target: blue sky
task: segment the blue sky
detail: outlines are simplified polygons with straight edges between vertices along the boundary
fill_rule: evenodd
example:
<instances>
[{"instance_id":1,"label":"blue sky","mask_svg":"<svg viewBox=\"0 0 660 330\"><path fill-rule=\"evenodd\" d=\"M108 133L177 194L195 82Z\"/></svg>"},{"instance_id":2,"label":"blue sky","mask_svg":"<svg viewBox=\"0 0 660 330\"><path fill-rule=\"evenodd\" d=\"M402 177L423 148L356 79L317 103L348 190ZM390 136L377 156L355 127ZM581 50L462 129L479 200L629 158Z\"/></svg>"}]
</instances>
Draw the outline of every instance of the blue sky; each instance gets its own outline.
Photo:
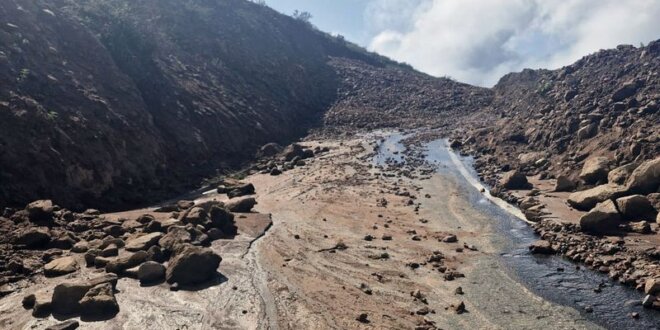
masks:
<instances>
[{"instance_id":1,"label":"blue sky","mask_svg":"<svg viewBox=\"0 0 660 330\"><path fill-rule=\"evenodd\" d=\"M572 63L584 56L602 49L613 48L620 44L631 44L637 46L660 38L660 0L285 0L266 0L266 4L279 11L289 15L295 10L308 11L313 15L312 22L323 31L342 34L349 40L393 59L410 64L417 69L435 76L450 76L460 81L482 86L493 86L503 74L528 68L542 68L555 69Z\"/></svg>"},{"instance_id":2,"label":"blue sky","mask_svg":"<svg viewBox=\"0 0 660 330\"><path fill-rule=\"evenodd\" d=\"M305 11L309 12L313 15L312 22L321 30L335 34L337 33L346 37L347 39L366 47L369 41L369 36L365 27L364 14L369 0L266 0L269 6L283 13L290 15L296 10Z\"/></svg>"}]
</instances>

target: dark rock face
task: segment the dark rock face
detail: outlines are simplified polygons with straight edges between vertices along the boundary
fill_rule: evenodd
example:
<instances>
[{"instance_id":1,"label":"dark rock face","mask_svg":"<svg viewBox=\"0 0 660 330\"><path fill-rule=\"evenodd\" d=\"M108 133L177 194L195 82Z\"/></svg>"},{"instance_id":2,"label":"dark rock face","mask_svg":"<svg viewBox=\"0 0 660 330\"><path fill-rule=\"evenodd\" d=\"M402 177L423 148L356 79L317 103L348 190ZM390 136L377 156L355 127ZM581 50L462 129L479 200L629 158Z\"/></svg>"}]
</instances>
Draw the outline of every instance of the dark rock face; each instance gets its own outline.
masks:
<instances>
[{"instance_id":1,"label":"dark rock face","mask_svg":"<svg viewBox=\"0 0 660 330\"><path fill-rule=\"evenodd\" d=\"M213 173L218 166L232 166L252 157L258 147L269 142L284 144L306 133L307 129L320 122L322 115L336 100L339 81L334 68L327 63L329 57L348 58L374 68L399 65L313 29L305 23L278 13L270 8L242 0L198 1L192 2L173 0L149 2L125 0L81 1L65 0L49 3L33 0L7 0L0 3L0 82L0 145L4 151L0 154L0 200L2 204L23 204L43 197L54 198L55 203L68 207L94 206L105 209L131 206L181 190L193 179ZM263 150L270 155L276 147Z\"/></svg>"}]
</instances>

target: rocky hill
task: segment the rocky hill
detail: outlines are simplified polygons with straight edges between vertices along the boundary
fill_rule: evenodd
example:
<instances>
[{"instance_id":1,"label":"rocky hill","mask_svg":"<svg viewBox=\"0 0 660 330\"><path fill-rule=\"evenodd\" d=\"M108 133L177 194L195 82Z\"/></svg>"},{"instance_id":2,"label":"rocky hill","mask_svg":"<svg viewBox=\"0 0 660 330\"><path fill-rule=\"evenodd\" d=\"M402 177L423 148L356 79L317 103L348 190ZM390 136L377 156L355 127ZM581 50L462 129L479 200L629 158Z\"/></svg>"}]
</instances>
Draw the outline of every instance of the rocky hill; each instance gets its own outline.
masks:
<instances>
[{"instance_id":1,"label":"rocky hill","mask_svg":"<svg viewBox=\"0 0 660 330\"><path fill-rule=\"evenodd\" d=\"M160 199L197 184L200 179L251 160L259 146L272 142L285 144L306 134L311 127L323 127L332 132L360 129L434 127L453 132L466 151L485 156L478 161L486 178L493 182L502 166L522 167L530 174L543 172L550 176L574 173L589 155L608 155L617 161L612 166L647 159L658 154L658 41L642 48L625 46L591 55L561 70L529 70L505 76L493 89L480 88L445 79L431 77L319 31L305 21L283 15L265 6L242 0L173 0L151 1L107 0L5 0L0 7L0 80L0 206L23 205L35 199L51 198L60 205L74 209L90 207L106 209L122 208Z\"/></svg>"},{"instance_id":2,"label":"rocky hill","mask_svg":"<svg viewBox=\"0 0 660 330\"><path fill-rule=\"evenodd\" d=\"M201 178L250 159L258 147L268 142L285 143L303 135L310 127L320 124L323 113L336 104L347 104L337 99L345 80L362 78L340 70L333 63L351 62L380 74L391 70L403 80L409 75L415 79L422 76L406 67L316 30L309 23L280 14L267 7L242 0L201 1L195 0L134 1L130 0L8 0L0 3L0 46L0 162L0 200L2 205L20 205L39 198L52 198L61 205L77 208L85 207L110 208L135 204L168 196ZM449 86L466 89L465 85L445 81L426 89L442 89ZM427 82L435 79L424 76Z\"/></svg>"},{"instance_id":3,"label":"rocky hill","mask_svg":"<svg viewBox=\"0 0 660 330\"><path fill-rule=\"evenodd\" d=\"M601 156L609 159L608 168L612 169L625 164L637 164L660 154L660 117L658 106L660 99L660 41L655 41L644 47L620 46L616 49L604 50L585 57L573 64L557 70L526 70L504 76L494 88L493 102L463 121L461 126L453 133L458 145L462 145L463 150L479 156L477 164L486 180L494 185L501 170L519 169L530 175L540 174L544 177L567 176L577 184L585 183L577 179L586 159Z\"/></svg>"}]
</instances>

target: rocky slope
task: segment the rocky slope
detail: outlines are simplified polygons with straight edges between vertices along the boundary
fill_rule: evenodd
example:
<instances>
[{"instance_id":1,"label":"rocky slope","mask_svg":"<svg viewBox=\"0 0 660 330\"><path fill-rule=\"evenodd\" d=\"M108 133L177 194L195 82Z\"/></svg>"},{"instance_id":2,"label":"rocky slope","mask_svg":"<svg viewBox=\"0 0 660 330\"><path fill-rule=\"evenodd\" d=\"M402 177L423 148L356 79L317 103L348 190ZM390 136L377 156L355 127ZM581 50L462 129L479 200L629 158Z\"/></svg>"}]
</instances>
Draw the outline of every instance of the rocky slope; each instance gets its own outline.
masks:
<instances>
[{"instance_id":1,"label":"rocky slope","mask_svg":"<svg viewBox=\"0 0 660 330\"><path fill-rule=\"evenodd\" d=\"M85 207L115 208L157 199L218 170L239 164L253 156L258 146L268 142L286 142L303 135L308 128L320 122L322 114L335 103L342 78L328 62L332 58L351 60L377 71L395 67L401 75L417 75L412 70L319 31L307 23L278 13L267 7L241 0L205 1L159 1L97 0L75 1L8 0L0 3L0 16L5 23L0 27L0 130L0 165L3 169L0 179L0 205L20 205L39 198L52 198L58 204L78 209Z\"/></svg>"},{"instance_id":2,"label":"rocky slope","mask_svg":"<svg viewBox=\"0 0 660 330\"><path fill-rule=\"evenodd\" d=\"M528 174L541 174L548 177L564 175L577 182L580 171L587 158L599 156L608 157L610 169L629 163L637 164L660 154L660 115L657 108L660 98L660 41L656 41L645 47L620 46L616 49L606 50L586 56L572 65L556 70L528 70L507 75L493 88L495 95L492 104L476 112L454 133L454 137L463 144L463 149L479 155L479 164L486 179L491 183L496 183L496 174L503 168L519 168Z\"/></svg>"}]
</instances>

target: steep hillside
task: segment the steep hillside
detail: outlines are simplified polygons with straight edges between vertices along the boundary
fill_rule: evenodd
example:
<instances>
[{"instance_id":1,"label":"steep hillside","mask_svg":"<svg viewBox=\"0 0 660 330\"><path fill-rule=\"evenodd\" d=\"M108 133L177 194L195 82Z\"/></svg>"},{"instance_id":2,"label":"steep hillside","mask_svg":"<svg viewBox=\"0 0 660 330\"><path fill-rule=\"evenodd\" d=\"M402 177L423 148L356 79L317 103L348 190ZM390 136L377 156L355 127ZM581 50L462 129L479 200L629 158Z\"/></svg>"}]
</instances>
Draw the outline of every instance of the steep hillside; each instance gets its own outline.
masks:
<instances>
[{"instance_id":1,"label":"steep hillside","mask_svg":"<svg viewBox=\"0 0 660 330\"><path fill-rule=\"evenodd\" d=\"M134 1L129 0L8 0L0 3L0 16L5 23L0 28L0 137L1 153L0 200L3 205L23 204L37 198L53 198L59 204L71 207L91 206L105 208L139 203L172 193L201 177L251 158L257 147L268 142L286 142L303 135L308 128L320 124L323 113L339 102L337 91L344 92L342 81L359 78L328 64L328 60L356 63L379 75L394 69L400 77L422 76L408 68L316 30L309 24L278 13L267 7L242 0L201 1L195 0ZM444 88L455 83L445 82L428 88Z\"/></svg>"},{"instance_id":2,"label":"steep hillside","mask_svg":"<svg viewBox=\"0 0 660 330\"><path fill-rule=\"evenodd\" d=\"M436 78L420 73L412 73L408 70L397 68L381 68L368 65L363 62L344 59L333 59L330 63L336 69L341 80L337 101L332 106L325 117L325 127L370 129L381 128L441 127L456 124L458 119L490 104L493 94L491 90L460 83L444 78Z\"/></svg>"},{"instance_id":3,"label":"steep hillside","mask_svg":"<svg viewBox=\"0 0 660 330\"><path fill-rule=\"evenodd\" d=\"M616 49L606 50L587 56L569 66L556 70L526 70L504 76L494 88L495 95L492 104L475 113L454 134L454 138L463 143L463 149L479 156L478 165L488 181L494 183L501 168L519 168L529 174L542 174L548 178L564 174L576 180L585 159L597 156L604 156L610 159L611 168L630 163L639 163L644 160L653 158L660 154L660 115L657 107L660 102L660 41L655 41L645 47L621 46Z\"/></svg>"}]
</instances>

